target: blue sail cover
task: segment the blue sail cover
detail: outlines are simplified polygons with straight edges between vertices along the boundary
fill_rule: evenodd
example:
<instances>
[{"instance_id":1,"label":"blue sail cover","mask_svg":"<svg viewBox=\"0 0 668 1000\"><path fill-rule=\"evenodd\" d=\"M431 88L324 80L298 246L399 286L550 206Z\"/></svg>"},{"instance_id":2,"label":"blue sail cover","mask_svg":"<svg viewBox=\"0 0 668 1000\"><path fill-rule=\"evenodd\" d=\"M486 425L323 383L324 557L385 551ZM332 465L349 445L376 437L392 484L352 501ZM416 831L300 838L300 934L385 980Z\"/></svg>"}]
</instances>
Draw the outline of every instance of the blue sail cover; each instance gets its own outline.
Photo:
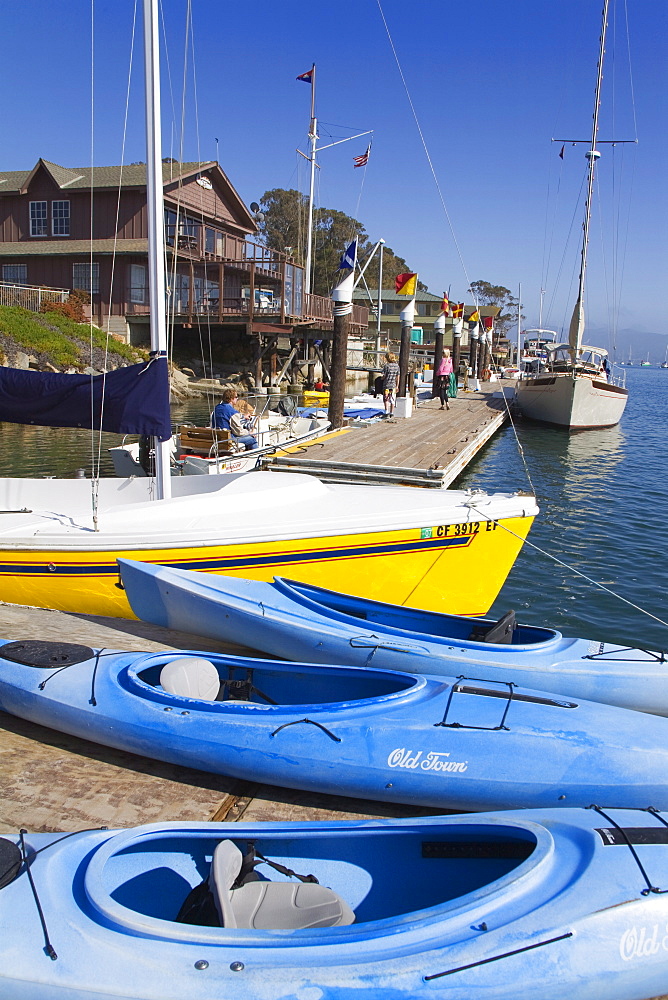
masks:
<instances>
[{"instance_id":1,"label":"blue sail cover","mask_svg":"<svg viewBox=\"0 0 668 1000\"><path fill-rule=\"evenodd\" d=\"M82 427L120 433L153 436L164 442L171 437L167 359L161 356L148 362L121 368L103 375L45 373L0 367L0 421L56 427Z\"/></svg>"}]
</instances>

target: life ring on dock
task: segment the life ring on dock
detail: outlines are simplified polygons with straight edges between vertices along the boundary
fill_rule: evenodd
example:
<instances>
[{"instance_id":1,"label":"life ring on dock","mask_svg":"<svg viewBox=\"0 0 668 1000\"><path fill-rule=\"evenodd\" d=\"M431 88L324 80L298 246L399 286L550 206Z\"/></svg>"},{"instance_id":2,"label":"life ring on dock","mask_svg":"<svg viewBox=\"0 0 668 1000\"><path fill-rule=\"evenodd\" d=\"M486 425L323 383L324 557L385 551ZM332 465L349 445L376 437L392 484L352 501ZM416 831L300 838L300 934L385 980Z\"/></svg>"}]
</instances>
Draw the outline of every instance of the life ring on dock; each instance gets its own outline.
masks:
<instances>
[{"instance_id":1,"label":"life ring on dock","mask_svg":"<svg viewBox=\"0 0 668 1000\"><path fill-rule=\"evenodd\" d=\"M491 376L491 371L488 367L482 370L482 372L481 377L483 381L489 381Z\"/></svg>"}]
</instances>

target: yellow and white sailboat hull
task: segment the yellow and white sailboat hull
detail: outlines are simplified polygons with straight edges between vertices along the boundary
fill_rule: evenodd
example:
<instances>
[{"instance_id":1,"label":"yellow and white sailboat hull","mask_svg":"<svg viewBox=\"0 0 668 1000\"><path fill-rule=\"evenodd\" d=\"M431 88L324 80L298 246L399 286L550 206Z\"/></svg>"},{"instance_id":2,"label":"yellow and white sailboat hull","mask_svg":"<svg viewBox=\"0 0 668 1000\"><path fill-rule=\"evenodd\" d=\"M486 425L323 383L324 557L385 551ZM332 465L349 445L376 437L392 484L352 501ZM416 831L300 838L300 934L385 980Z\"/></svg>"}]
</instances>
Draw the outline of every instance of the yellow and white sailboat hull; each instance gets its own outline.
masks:
<instances>
[{"instance_id":1,"label":"yellow and white sailboat hull","mask_svg":"<svg viewBox=\"0 0 668 1000\"><path fill-rule=\"evenodd\" d=\"M486 494L473 491L431 491L402 487L327 485L310 476L259 472L236 476L186 477L173 481L173 498L159 501L150 498L151 480L107 479L96 484L83 480L4 480L0 482L0 600L66 611L129 618L134 617L118 581L117 557L261 580L282 576L361 596L426 609L462 614L486 614L513 565L538 510L533 497L520 494ZM93 489L99 491L95 518L91 496Z\"/></svg>"}]
</instances>

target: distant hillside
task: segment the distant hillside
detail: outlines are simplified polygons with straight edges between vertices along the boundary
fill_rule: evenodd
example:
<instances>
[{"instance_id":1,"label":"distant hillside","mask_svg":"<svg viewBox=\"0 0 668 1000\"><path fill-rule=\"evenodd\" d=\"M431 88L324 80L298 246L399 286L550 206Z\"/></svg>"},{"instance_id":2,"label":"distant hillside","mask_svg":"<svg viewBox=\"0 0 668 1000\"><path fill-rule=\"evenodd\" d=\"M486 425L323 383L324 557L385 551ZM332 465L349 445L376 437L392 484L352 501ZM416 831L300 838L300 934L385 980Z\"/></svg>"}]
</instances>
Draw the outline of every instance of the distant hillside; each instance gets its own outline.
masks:
<instances>
[{"instance_id":1,"label":"distant hillside","mask_svg":"<svg viewBox=\"0 0 668 1000\"><path fill-rule=\"evenodd\" d=\"M668 346L668 335L649 332L637 332L629 330L620 330L617 336L617 343L616 360L621 361L628 361L630 352L631 360L638 361L645 360L649 354L649 361L654 364L664 363Z\"/></svg>"},{"instance_id":2,"label":"distant hillside","mask_svg":"<svg viewBox=\"0 0 668 1000\"><path fill-rule=\"evenodd\" d=\"M91 367L99 371L105 370L105 356L107 370L123 365L136 363L147 358L147 353L127 345L111 337L107 340L106 334L97 327L75 322L56 312L37 313L18 307L0 306L0 364L11 366L26 362L20 355L26 355L31 359L30 366L39 370L78 371Z\"/></svg>"}]
</instances>

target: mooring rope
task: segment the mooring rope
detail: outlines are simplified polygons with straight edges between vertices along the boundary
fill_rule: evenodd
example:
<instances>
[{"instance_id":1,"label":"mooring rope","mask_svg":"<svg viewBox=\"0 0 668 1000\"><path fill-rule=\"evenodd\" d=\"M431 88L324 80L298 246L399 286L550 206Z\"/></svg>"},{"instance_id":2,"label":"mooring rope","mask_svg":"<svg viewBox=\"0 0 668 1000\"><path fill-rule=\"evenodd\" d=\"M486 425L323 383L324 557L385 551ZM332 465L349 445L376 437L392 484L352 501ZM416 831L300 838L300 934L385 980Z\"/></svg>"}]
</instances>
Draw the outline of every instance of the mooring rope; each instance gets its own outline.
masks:
<instances>
[{"instance_id":1,"label":"mooring rope","mask_svg":"<svg viewBox=\"0 0 668 1000\"><path fill-rule=\"evenodd\" d=\"M469 507L474 510L482 517L489 521L494 521L500 527L536 551L552 560L561 566L567 569L599 589L645 615L660 624L668 627L668 623L662 619L590 577L563 560L518 534L498 520L487 515L473 504L469 502Z\"/></svg>"}]
</instances>

